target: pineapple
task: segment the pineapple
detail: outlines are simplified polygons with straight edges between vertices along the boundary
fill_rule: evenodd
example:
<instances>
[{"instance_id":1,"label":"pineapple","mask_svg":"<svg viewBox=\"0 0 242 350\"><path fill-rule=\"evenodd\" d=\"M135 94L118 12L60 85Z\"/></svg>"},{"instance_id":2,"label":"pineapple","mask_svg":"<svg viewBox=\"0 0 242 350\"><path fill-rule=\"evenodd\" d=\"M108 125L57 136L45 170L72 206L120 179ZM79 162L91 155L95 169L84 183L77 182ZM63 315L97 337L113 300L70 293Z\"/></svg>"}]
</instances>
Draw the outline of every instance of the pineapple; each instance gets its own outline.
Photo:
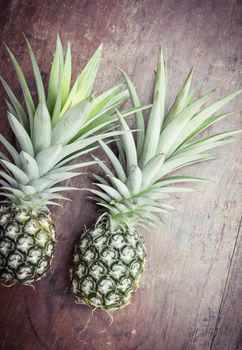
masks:
<instances>
[{"instance_id":1,"label":"pineapple","mask_svg":"<svg viewBox=\"0 0 242 350\"><path fill-rule=\"evenodd\" d=\"M142 111L137 111L135 115L137 130L134 136L122 115L116 110L120 121L121 129L126 132L117 138L118 158L102 140L98 141L112 164L112 170L103 161L99 160L104 176L94 174L96 189L89 189L98 205L103 207L104 211L95 225L84 232L75 248L71 274L72 282L72 289L78 303L85 304L93 308L98 308L111 312L121 308L129 303L133 294L139 285L141 276L144 269L146 256L143 242L138 232L138 228L149 225L158 225L164 221L164 217L173 208L166 203L167 199L180 192L189 192L193 190L180 184L205 181L204 179L188 176L171 175L172 172L182 167L216 158L217 154L209 152L214 148L231 142L241 130L223 132L209 136L197 136L205 129L214 123L230 115L230 113L214 114L222 107L242 92L241 90L235 92L206 107L202 107L212 93L193 99L193 93L189 92L192 78L193 70L190 71L171 108L166 114L166 96L167 74L162 52L160 47L157 66L153 103L146 127ZM122 70L134 107L140 106L140 101L133 84L126 74Z\"/></svg>"},{"instance_id":2,"label":"pineapple","mask_svg":"<svg viewBox=\"0 0 242 350\"><path fill-rule=\"evenodd\" d=\"M38 97L38 103L36 107L21 68L12 52L7 48L22 89L26 107L26 111L5 80L0 77L9 99L7 103L8 111L8 121L17 141L16 148L0 133L0 141L8 153L0 153L0 179L2 200L0 210L0 281L12 284L18 282L29 285L43 276L49 267L52 259L55 245L55 231L48 205L61 205L55 200L68 199L58 192L78 189L67 186L56 186L61 182L81 174L79 169L96 161L76 163L68 166L69 162L99 146L97 141L117 134L112 129L118 121L112 109L120 105L128 98L128 91L123 89L122 85L116 86L94 98L89 97L95 80L101 56L101 46L97 50L84 69L78 76L71 89L71 52L69 43L64 57L61 41L58 37L49 78L47 97L35 56L28 41L27 45L34 72Z\"/></svg>"}]
</instances>

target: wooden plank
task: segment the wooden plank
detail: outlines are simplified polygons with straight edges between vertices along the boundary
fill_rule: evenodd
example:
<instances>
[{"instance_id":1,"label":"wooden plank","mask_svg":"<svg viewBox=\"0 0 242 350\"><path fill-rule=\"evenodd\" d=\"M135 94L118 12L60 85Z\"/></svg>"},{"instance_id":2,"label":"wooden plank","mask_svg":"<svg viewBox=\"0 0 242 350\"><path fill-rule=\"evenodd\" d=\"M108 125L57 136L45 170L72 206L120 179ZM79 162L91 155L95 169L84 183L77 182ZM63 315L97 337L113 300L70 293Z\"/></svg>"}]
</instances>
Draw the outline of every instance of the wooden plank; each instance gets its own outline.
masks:
<instances>
[{"instance_id":1,"label":"wooden plank","mask_svg":"<svg viewBox=\"0 0 242 350\"><path fill-rule=\"evenodd\" d=\"M242 290L242 275L241 271L242 261L242 255L241 251L242 247L242 217L239 228L235 247L231 259L230 272L227 279L225 289L222 298L219 313L217 319L216 326L214 330L210 348L212 350L221 349L231 349L240 350L242 347L241 318L242 318L241 296Z\"/></svg>"},{"instance_id":2,"label":"wooden plank","mask_svg":"<svg viewBox=\"0 0 242 350\"><path fill-rule=\"evenodd\" d=\"M118 350L191 350L217 349L222 350L240 346L240 325L242 318L237 298L241 286L235 282L235 276L240 275L239 260L240 239L237 235L241 214L241 170L242 158L239 142L223 149L224 157L212 163L194 166L188 170L194 175L210 178L214 183L198 187L204 192L184 195L181 201L172 201L177 209L168 227L161 227L155 232L143 232L148 252L148 262L141 287L130 306L114 314L114 322L110 325L110 317L102 312L91 312L88 308L76 305L70 292L69 271L74 245L84 227L93 223L98 215L94 204L87 201L84 193L71 193L72 203L64 203L64 209L52 209L58 235L58 243L52 268L47 277L36 283L36 290L17 285L9 289L0 286L0 350L74 349L89 350L105 349ZM195 66L194 86L200 94L217 86L216 97L241 87L242 46L240 13L242 9L241 2L213 1L146 0L142 1L94 1L20 0L0 1L4 14L0 19L0 41L4 41L14 50L30 81L31 89L35 89L33 76L27 56L27 50L21 31L25 33L30 40L41 66L43 75L47 76L57 33L59 33L64 41L71 40L76 74L100 43L104 42L104 55L95 90L100 91L121 80L120 74L112 65L119 65L131 75L140 93L143 102L150 102L158 44L162 40L168 64L169 74L169 102L173 97L193 62ZM5 48L1 45L0 50L1 72L20 97L20 90L6 54ZM213 126L213 130L241 128L241 115L237 114L218 126ZM3 116L0 120L0 128L6 136L11 136L4 116L5 108L1 98L0 110ZM86 187L91 181L86 176L72 181L73 185ZM231 104L229 109L241 108L241 98ZM231 261L234 251L238 252L232 266ZM232 320L230 304L235 312Z\"/></svg>"}]
</instances>

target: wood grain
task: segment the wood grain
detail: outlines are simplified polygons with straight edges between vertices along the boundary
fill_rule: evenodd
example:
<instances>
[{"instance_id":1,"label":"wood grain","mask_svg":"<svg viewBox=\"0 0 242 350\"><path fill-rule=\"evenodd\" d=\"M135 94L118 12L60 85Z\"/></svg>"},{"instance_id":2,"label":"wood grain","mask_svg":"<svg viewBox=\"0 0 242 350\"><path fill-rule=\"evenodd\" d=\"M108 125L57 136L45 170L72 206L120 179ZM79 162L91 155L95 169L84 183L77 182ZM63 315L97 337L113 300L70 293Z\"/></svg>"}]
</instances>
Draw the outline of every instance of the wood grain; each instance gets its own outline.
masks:
<instances>
[{"instance_id":1,"label":"wood grain","mask_svg":"<svg viewBox=\"0 0 242 350\"><path fill-rule=\"evenodd\" d=\"M93 223L97 216L97 207L85 199L85 194L70 193L73 202L64 204L64 209L52 209L58 235L58 244L52 268L47 277L36 283L35 290L22 286L8 288L0 287L0 350L170 350L242 350L242 309L241 302L242 280L242 260L241 201L242 197L241 176L242 155L241 141L222 149L224 156L219 160L184 169L181 173L210 178L213 182L207 185L199 185L200 192L185 195L172 203L177 209L167 227L163 226L143 233L148 252L148 261L142 285L130 306L114 314L114 322L110 325L110 317L102 312L91 312L88 308L76 305L70 292L69 271L74 245L84 227ZM150 102L158 44L162 41L167 59L169 75L169 101L170 103L191 65L195 64L194 86L200 94L216 87L216 97L242 86L242 1L210 0L138 0L134 1L96 0L87 1L73 0L0 0L0 42L5 41L15 53L28 77L32 91L35 91L34 81L22 32L28 37L36 53L43 75L47 76L57 33L66 44L69 39L72 43L76 75L100 43L104 42L104 56L95 89L99 92L120 81L121 77L113 65L119 65L131 75L139 91L143 103ZM0 71L20 97L20 89L3 45L0 45ZM218 126L212 126L213 130L234 129L242 127L241 114L238 113ZM1 98L0 111L0 129L7 137L11 136L5 117L4 94L0 87ZM72 181L73 185L86 186L89 182L88 175ZM230 109L241 109L242 103L239 98L230 105Z\"/></svg>"}]
</instances>

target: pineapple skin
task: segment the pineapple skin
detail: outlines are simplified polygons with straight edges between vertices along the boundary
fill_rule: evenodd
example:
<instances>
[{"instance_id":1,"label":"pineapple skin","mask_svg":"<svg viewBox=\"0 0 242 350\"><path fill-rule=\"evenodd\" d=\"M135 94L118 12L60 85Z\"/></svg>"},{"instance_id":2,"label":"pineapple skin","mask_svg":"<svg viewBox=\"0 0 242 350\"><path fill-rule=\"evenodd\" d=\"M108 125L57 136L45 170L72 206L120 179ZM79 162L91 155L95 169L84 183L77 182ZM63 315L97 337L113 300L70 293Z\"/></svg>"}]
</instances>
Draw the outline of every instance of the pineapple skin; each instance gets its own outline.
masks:
<instances>
[{"instance_id":1,"label":"pineapple skin","mask_svg":"<svg viewBox=\"0 0 242 350\"><path fill-rule=\"evenodd\" d=\"M0 206L0 281L13 284L18 282L26 285L30 285L35 281L43 277L50 266L54 252L55 244L55 230L50 216L48 212L23 209L12 206Z\"/></svg>"},{"instance_id":2,"label":"pineapple skin","mask_svg":"<svg viewBox=\"0 0 242 350\"><path fill-rule=\"evenodd\" d=\"M108 225L105 220L98 222L95 226L85 231L75 248L73 266L71 271L72 285L72 290L76 297L76 302L82 304L95 308L102 309L111 312L121 308L129 304L132 296L139 286L146 259L146 253L143 241L136 230L126 230L117 227L115 228Z\"/></svg>"}]
</instances>

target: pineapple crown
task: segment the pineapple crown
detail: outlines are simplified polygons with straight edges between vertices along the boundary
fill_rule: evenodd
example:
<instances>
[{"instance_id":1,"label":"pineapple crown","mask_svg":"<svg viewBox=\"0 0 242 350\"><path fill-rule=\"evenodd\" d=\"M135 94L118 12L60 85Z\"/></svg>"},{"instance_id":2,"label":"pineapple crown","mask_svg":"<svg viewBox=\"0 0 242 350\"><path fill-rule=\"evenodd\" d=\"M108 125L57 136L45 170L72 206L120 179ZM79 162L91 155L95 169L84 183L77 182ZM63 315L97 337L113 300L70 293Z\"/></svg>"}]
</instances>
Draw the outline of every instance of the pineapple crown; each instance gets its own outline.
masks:
<instances>
[{"instance_id":1,"label":"pineapple crown","mask_svg":"<svg viewBox=\"0 0 242 350\"><path fill-rule=\"evenodd\" d=\"M0 133L0 141L5 147L7 154L0 153L0 161L2 168L0 172L1 196L6 198L1 202L37 209L44 208L48 205L60 205L54 200L59 199L68 199L57 192L78 188L63 186L55 186L60 182L81 174L73 170L95 163L93 161L68 165L69 162L80 156L85 154L98 147L98 141L116 135L118 131L113 131L113 127L117 124L117 118L113 108L120 106L129 96L128 90L124 90L122 84L115 86L96 97L90 98L91 91L95 81L101 57L102 44L97 50L77 78L71 88L71 80L72 70L70 42L64 55L60 38L58 37L51 67L47 95L45 91L43 81L35 56L28 40L26 40L35 78L38 97L38 103L36 107L22 70L13 53L7 48L8 52L22 89L26 111L5 80L0 76L1 81L9 99L7 103L8 111L8 121L17 141L17 148L13 147L4 136ZM124 116L130 114L133 110L124 112Z\"/></svg>"},{"instance_id":2,"label":"pineapple crown","mask_svg":"<svg viewBox=\"0 0 242 350\"><path fill-rule=\"evenodd\" d=\"M139 225L143 226L149 223L154 225L163 220L164 216L173 208L163 201L176 193L193 191L193 189L182 186L176 186L175 184L206 181L205 179L189 176L169 176L170 173L182 167L216 158L218 155L209 151L213 148L230 143L241 130L223 132L209 136L199 136L200 133L214 123L232 114L230 113L214 114L221 108L242 92L242 90L235 91L207 107L202 108L212 93L208 93L197 99L193 100L194 92L190 93L193 69L189 73L167 115L165 109L167 79L167 73L162 51L160 47L157 65L153 103L146 127L142 111L136 111L135 116L137 131L135 137L121 114L116 110L120 122L121 128L125 133L119 136L116 142L118 149L118 158L113 152L101 139L99 143L112 164L114 171L107 167L104 162L96 158L105 175L101 176L93 174L96 181L97 189L88 189L93 193L98 204L107 211L111 224L125 228ZM140 101L133 84L125 72L121 70L128 88L134 107L140 106Z\"/></svg>"}]
</instances>

